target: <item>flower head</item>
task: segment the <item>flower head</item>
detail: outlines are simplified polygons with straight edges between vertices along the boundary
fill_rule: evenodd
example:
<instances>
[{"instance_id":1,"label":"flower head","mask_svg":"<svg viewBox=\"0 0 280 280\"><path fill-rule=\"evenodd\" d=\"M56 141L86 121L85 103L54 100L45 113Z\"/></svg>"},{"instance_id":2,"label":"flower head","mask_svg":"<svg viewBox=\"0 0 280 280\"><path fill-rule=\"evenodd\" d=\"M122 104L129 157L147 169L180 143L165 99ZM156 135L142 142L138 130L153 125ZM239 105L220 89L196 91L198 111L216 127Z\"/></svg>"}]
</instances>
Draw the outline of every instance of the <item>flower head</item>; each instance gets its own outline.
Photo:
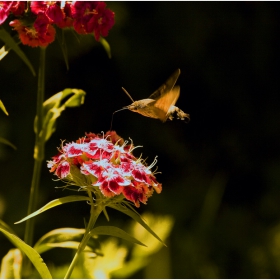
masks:
<instances>
[{"instance_id":1,"label":"flower head","mask_svg":"<svg viewBox=\"0 0 280 280\"><path fill-rule=\"evenodd\" d=\"M107 8L105 3L101 1L30 1L30 6L27 1L0 1L0 25L5 22L9 15L12 14L13 18L9 24L18 32L21 42L32 47L45 47L54 41L56 32L55 31L54 25L59 28L74 28L75 31L80 34L93 34L96 40L99 41L100 36L107 36L109 31L114 26L114 12Z\"/></svg>"},{"instance_id":2,"label":"flower head","mask_svg":"<svg viewBox=\"0 0 280 280\"><path fill-rule=\"evenodd\" d=\"M55 30L53 26L48 23L50 23L48 17L43 13L39 13L36 19L33 23L29 24L28 24L21 20L16 19L16 20L10 22L10 26L12 26L18 33L22 43L25 45L28 45L32 47L39 47L37 46L45 47L54 41L55 37Z\"/></svg>"},{"instance_id":3,"label":"flower head","mask_svg":"<svg viewBox=\"0 0 280 280\"><path fill-rule=\"evenodd\" d=\"M0 24L2 24L7 18L10 12L11 7L13 3L13 1L0 1Z\"/></svg>"},{"instance_id":4,"label":"flower head","mask_svg":"<svg viewBox=\"0 0 280 280\"><path fill-rule=\"evenodd\" d=\"M72 13L74 20L73 24L74 28L78 33L83 34L93 33L97 41L99 40L100 36L107 36L109 31L114 24L114 13L110 9L106 9L106 5L104 2L94 1L76 1L72 7Z\"/></svg>"},{"instance_id":5,"label":"flower head","mask_svg":"<svg viewBox=\"0 0 280 280\"><path fill-rule=\"evenodd\" d=\"M72 4L68 2L66 2L64 7L61 9L63 14L63 18L62 21L56 23L58 27L63 28L67 27L71 27L73 26L73 22L74 20L72 16Z\"/></svg>"},{"instance_id":6,"label":"flower head","mask_svg":"<svg viewBox=\"0 0 280 280\"><path fill-rule=\"evenodd\" d=\"M10 10L12 14L14 14L16 16L21 16L24 12L27 6L27 1L12 1L12 5Z\"/></svg>"},{"instance_id":7,"label":"flower head","mask_svg":"<svg viewBox=\"0 0 280 280\"><path fill-rule=\"evenodd\" d=\"M53 157L51 161L48 161L48 168L58 177L69 183L93 191L95 195L104 197L105 199L119 195L123 195L127 200L132 201L138 208L141 202L145 204L155 189L157 193L161 193L161 184L158 183L151 169L155 165L156 161L150 166L146 166L145 162L132 154L133 146L125 141L113 131L109 131L103 137L93 133L88 133L85 137L81 138L75 142L63 144L59 150L59 154Z\"/></svg>"},{"instance_id":8,"label":"flower head","mask_svg":"<svg viewBox=\"0 0 280 280\"><path fill-rule=\"evenodd\" d=\"M63 21L64 15L62 10L60 7L59 2L52 1L48 2L44 1L31 1L31 10L34 14L38 15L40 13L44 13L49 19L51 23L53 23L57 24L62 22Z\"/></svg>"},{"instance_id":9,"label":"flower head","mask_svg":"<svg viewBox=\"0 0 280 280\"><path fill-rule=\"evenodd\" d=\"M107 5L103 2L98 2L96 9L97 14L95 18L96 19L93 23L93 27L94 35L97 41L99 40L100 36L100 35L104 37L108 35L109 30L111 29L114 24L114 13L110 10L105 8L106 6Z\"/></svg>"}]
</instances>

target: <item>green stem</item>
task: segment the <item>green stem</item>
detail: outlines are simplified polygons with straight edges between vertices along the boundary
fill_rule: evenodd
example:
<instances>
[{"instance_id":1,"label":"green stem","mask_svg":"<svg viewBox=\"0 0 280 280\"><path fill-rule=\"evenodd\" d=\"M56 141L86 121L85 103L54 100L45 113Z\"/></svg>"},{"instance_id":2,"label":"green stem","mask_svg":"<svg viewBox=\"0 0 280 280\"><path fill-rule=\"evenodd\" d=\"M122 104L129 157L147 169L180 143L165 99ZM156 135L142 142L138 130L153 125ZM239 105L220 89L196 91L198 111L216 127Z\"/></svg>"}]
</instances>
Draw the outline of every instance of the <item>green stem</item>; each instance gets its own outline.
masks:
<instances>
[{"instance_id":1,"label":"green stem","mask_svg":"<svg viewBox=\"0 0 280 280\"><path fill-rule=\"evenodd\" d=\"M100 215L103 209L103 206L97 203L98 204L94 204L90 191L88 191L88 193L91 198L91 213L89 222L86 229L85 233L76 253L72 261L64 278L65 279L69 279L71 276L73 270L78 260L80 255L83 251L87 244L90 238L91 237L90 232L93 228L99 215Z\"/></svg>"},{"instance_id":2,"label":"green stem","mask_svg":"<svg viewBox=\"0 0 280 280\"><path fill-rule=\"evenodd\" d=\"M34 152L34 164L33 175L31 185L29 202L27 215L28 215L35 211L37 206L37 201L38 191L40 180L42 162L44 158L44 151L45 141L42 137L42 131L44 115L43 114L43 106L45 91L45 66L46 48L40 48L40 54L39 69L38 78L37 101L37 105L36 114L37 118L35 135L36 133ZM31 246L33 241L34 227L34 223L35 219L34 218L27 220L25 231L24 241Z\"/></svg>"}]
</instances>

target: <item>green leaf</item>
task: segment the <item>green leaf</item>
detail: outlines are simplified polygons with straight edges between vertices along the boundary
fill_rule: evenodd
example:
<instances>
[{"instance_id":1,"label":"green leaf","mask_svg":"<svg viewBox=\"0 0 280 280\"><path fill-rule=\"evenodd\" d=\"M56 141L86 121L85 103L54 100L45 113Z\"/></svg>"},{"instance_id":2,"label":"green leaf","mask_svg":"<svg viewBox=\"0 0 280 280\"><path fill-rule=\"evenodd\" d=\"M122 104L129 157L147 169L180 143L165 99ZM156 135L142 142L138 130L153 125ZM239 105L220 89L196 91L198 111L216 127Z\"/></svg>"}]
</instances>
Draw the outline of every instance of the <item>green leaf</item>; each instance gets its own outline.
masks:
<instances>
[{"instance_id":1,"label":"green leaf","mask_svg":"<svg viewBox=\"0 0 280 280\"><path fill-rule=\"evenodd\" d=\"M82 235L85 233L85 229L67 228L59 228L61 229L57 229L53 230L41 237L35 245L34 248L40 254L51 249L56 247L73 249L77 249L80 243ZM100 243L95 239L91 238L88 243L86 249L86 250L90 251L94 251L95 253L100 255L101 253Z\"/></svg>"},{"instance_id":2,"label":"green leaf","mask_svg":"<svg viewBox=\"0 0 280 280\"><path fill-rule=\"evenodd\" d=\"M63 198L56 199L50 202L38 210L29 215L21 220L15 223L16 224L20 223L29 219L43 212L59 205L71 202L84 201L88 201L89 199L89 197L83 196L72 195L72 196L63 197Z\"/></svg>"},{"instance_id":3,"label":"green leaf","mask_svg":"<svg viewBox=\"0 0 280 280\"><path fill-rule=\"evenodd\" d=\"M24 252L29 259L31 261L38 272L43 279L48 279L52 278L52 277L48 269L48 268L39 254L31 247L15 235L11 233L5 228L0 225L0 231L18 248L23 252Z\"/></svg>"},{"instance_id":4,"label":"green leaf","mask_svg":"<svg viewBox=\"0 0 280 280\"><path fill-rule=\"evenodd\" d=\"M0 60L1 60L10 52L6 50L5 45L0 49Z\"/></svg>"},{"instance_id":5,"label":"green leaf","mask_svg":"<svg viewBox=\"0 0 280 280\"><path fill-rule=\"evenodd\" d=\"M56 121L57 119L66 108L67 107L77 107L83 104L84 103L85 95L86 94L83 90L75 89L64 89L63 91L56 94L44 102L43 106L46 114L45 116L43 128L43 133L45 141L47 141L55 130L56 126ZM63 104L62 102L68 97L68 98Z\"/></svg>"},{"instance_id":6,"label":"green leaf","mask_svg":"<svg viewBox=\"0 0 280 280\"><path fill-rule=\"evenodd\" d=\"M41 254L51 249L56 248L64 248L77 250L80 244L80 242L76 241L65 241L65 242L47 243L43 244L37 248L36 249L37 252ZM86 250L89 250L90 248L91 247L87 246Z\"/></svg>"},{"instance_id":7,"label":"green leaf","mask_svg":"<svg viewBox=\"0 0 280 280\"><path fill-rule=\"evenodd\" d=\"M77 89L70 89L68 88L54 95L48 99L43 103L44 111L44 121L42 129L40 133L40 137L42 137L46 142L54 132L56 128L56 121L63 111L68 107L78 107L84 103L85 95L86 94L83 90ZM37 115L34 122L34 130L37 134L37 124L36 126L37 119Z\"/></svg>"},{"instance_id":8,"label":"green leaf","mask_svg":"<svg viewBox=\"0 0 280 280\"><path fill-rule=\"evenodd\" d=\"M105 216L107 221L109 222L109 216L105 207L103 208L103 212Z\"/></svg>"},{"instance_id":9,"label":"green leaf","mask_svg":"<svg viewBox=\"0 0 280 280\"><path fill-rule=\"evenodd\" d=\"M56 121L61 114L65 109L65 107L60 107L62 108L54 108L47 112L46 116L44 117L44 121L42 130L40 134L41 138L46 142L56 130ZM34 128L35 134L36 132L36 125L37 117L36 115Z\"/></svg>"},{"instance_id":10,"label":"green leaf","mask_svg":"<svg viewBox=\"0 0 280 280\"><path fill-rule=\"evenodd\" d=\"M56 37L60 46L63 55L67 70L69 70L68 52L67 45L65 41L65 29L57 28L56 29Z\"/></svg>"},{"instance_id":11,"label":"green leaf","mask_svg":"<svg viewBox=\"0 0 280 280\"><path fill-rule=\"evenodd\" d=\"M102 37L100 37L100 40L99 40L102 45L104 48L109 58L111 58L111 49L109 44L106 39L105 39Z\"/></svg>"},{"instance_id":12,"label":"green leaf","mask_svg":"<svg viewBox=\"0 0 280 280\"><path fill-rule=\"evenodd\" d=\"M167 251L165 250L161 250L162 246L159 242L155 242L154 237L145 230L144 231L141 225L134 221L131 224L131 229L128 231L139 240L144 240L148 248L144 248L139 246L134 246L130 253L130 257L122 268L119 269L112 272L109 278L115 279L117 278L128 279L138 271L148 265L156 254L161 254L158 252L163 252L164 255ZM143 213L142 217L161 237L164 241L167 239L172 229L174 221L172 216L166 215L161 216L154 215L150 213ZM163 256L163 263L165 258Z\"/></svg>"},{"instance_id":13,"label":"green leaf","mask_svg":"<svg viewBox=\"0 0 280 280\"><path fill-rule=\"evenodd\" d=\"M139 257L131 259L132 260L127 261L123 267L119 269L112 272L110 276L110 278L115 279L130 279L132 275L136 275L134 274L141 269L145 268L151 262L151 258L148 256L144 257L146 258L139 258Z\"/></svg>"},{"instance_id":14,"label":"green leaf","mask_svg":"<svg viewBox=\"0 0 280 280\"><path fill-rule=\"evenodd\" d=\"M0 143L2 143L8 145L14 149L16 150L17 149L16 146L15 147L12 143L5 139L1 137L0 138Z\"/></svg>"},{"instance_id":15,"label":"green leaf","mask_svg":"<svg viewBox=\"0 0 280 280\"><path fill-rule=\"evenodd\" d=\"M166 245L157 235L144 221L138 213L133 209L133 210L128 208L125 206L121 204L111 204L107 206L110 207L123 213L129 216L133 219L140 224L149 232L165 246L167 247Z\"/></svg>"},{"instance_id":16,"label":"green leaf","mask_svg":"<svg viewBox=\"0 0 280 280\"><path fill-rule=\"evenodd\" d=\"M34 76L36 76L35 70L34 69L32 65L24 53L19 47L17 43L15 41L10 35L4 28L0 26L0 40L1 40L8 46L6 47L5 45L5 49L4 52L8 52L9 50L7 47L13 50L23 61L28 67ZM5 55L2 57L3 58Z\"/></svg>"},{"instance_id":17,"label":"green leaf","mask_svg":"<svg viewBox=\"0 0 280 280\"><path fill-rule=\"evenodd\" d=\"M22 258L22 254L20 250L15 248L11 249L10 249L8 253L2 258L1 267L0 272L1 270L0 277L2 279L19 279L21 278Z\"/></svg>"},{"instance_id":18,"label":"green leaf","mask_svg":"<svg viewBox=\"0 0 280 280\"><path fill-rule=\"evenodd\" d=\"M0 227L5 230L13 234L15 234L13 230L2 220L0 220Z\"/></svg>"},{"instance_id":19,"label":"green leaf","mask_svg":"<svg viewBox=\"0 0 280 280\"><path fill-rule=\"evenodd\" d=\"M90 233L92 236L97 235L106 235L113 236L124 239L126 240L146 247L146 245L139 241L135 238L121 229L117 227L111 226L99 226L90 231Z\"/></svg>"},{"instance_id":20,"label":"green leaf","mask_svg":"<svg viewBox=\"0 0 280 280\"><path fill-rule=\"evenodd\" d=\"M0 99L0 110L1 108L3 112L8 116L9 115L2 101Z\"/></svg>"}]
</instances>

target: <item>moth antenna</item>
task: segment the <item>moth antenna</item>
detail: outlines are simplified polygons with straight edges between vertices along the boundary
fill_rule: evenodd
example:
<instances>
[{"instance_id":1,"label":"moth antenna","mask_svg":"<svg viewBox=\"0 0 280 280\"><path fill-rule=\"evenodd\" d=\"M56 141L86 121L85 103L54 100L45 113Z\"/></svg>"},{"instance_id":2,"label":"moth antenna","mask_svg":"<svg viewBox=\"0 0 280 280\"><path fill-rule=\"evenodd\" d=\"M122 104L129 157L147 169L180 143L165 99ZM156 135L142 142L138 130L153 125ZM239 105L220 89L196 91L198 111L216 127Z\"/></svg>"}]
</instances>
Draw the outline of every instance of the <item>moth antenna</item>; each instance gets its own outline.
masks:
<instances>
[{"instance_id":1,"label":"moth antenna","mask_svg":"<svg viewBox=\"0 0 280 280\"><path fill-rule=\"evenodd\" d=\"M111 122L110 132L112 128L113 118L113 117L115 113L129 108L125 107L123 108L113 112ZM132 101L133 103L134 101L128 92L122 87L122 89L128 96Z\"/></svg>"},{"instance_id":2,"label":"moth antenna","mask_svg":"<svg viewBox=\"0 0 280 280\"><path fill-rule=\"evenodd\" d=\"M122 89L128 96L132 101L133 102L135 101L133 99L128 92L122 87Z\"/></svg>"},{"instance_id":3,"label":"moth antenna","mask_svg":"<svg viewBox=\"0 0 280 280\"><path fill-rule=\"evenodd\" d=\"M113 117L115 113L126 109L128 108L126 107L123 108L113 112L111 121L110 132L112 129Z\"/></svg>"}]
</instances>

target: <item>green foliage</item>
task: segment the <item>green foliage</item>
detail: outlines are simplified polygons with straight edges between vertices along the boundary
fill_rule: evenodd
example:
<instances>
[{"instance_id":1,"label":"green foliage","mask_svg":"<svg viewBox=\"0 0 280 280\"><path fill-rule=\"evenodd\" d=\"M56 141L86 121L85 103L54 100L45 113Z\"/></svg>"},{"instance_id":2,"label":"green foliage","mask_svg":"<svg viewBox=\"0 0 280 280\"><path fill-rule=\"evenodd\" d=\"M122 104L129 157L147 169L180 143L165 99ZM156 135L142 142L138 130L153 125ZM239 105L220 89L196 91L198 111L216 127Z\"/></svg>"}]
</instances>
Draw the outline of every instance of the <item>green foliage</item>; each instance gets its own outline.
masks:
<instances>
[{"instance_id":1,"label":"green foliage","mask_svg":"<svg viewBox=\"0 0 280 280\"><path fill-rule=\"evenodd\" d=\"M0 138L0 143L6 144L7 145L11 147L16 150L16 148L12 143L5 139L1 137ZM3 112L8 116L8 113L2 101L0 99L0 110L1 108Z\"/></svg>"},{"instance_id":2,"label":"green foliage","mask_svg":"<svg viewBox=\"0 0 280 280\"><path fill-rule=\"evenodd\" d=\"M90 231L90 233L92 236L99 235L105 235L117 237L124 239L130 242L135 243L142 246L147 246L135 238L121 229L117 227L111 226L98 226L100 227L95 227L94 229Z\"/></svg>"},{"instance_id":3,"label":"green foliage","mask_svg":"<svg viewBox=\"0 0 280 280\"><path fill-rule=\"evenodd\" d=\"M121 204L111 204L107 206L110 207L123 213L129 216L144 227L147 231L151 234L159 241L165 246L166 246L164 243L157 235L145 222L141 217L129 204L124 202L125 206Z\"/></svg>"},{"instance_id":4,"label":"green foliage","mask_svg":"<svg viewBox=\"0 0 280 280\"><path fill-rule=\"evenodd\" d=\"M170 268L169 257L169 253L168 248L162 247L161 243L157 242L150 233L145 230L139 223L134 221L130 223L128 230L132 235L141 240L145 240L147 247L133 246L130 251L130 257L123 266L116 270L112 271L111 278L121 278L126 279L130 277L140 270L143 269L151 264L153 271L157 269L156 265L152 264L153 256L159 254L158 258L160 259L160 270L165 271ZM165 243L171 233L174 223L174 218L169 215L154 215L150 213L144 213L142 217L149 225L152 228L159 234ZM168 274L165 274L164 277L168 278ZM146 278L153 278L154 276ZM156 274L159 275L164 275L162 274Z\"/></svg>"},{"instance_id":5,"label":"green foliage","mask_svg":"<svg viewBox=\"0 0 280 280\"><path fill-rule=\"evenodd\" d=\"M18 249L11 249L3 258L1 263L0 276L1 279L20 279L21 277L22 256L21 251Z\"/></svg>"},{"instance_id":6,"label":"green foliage","mask_svg":"<svg viewBox=\"0 0 280 280\"><path fill-rule=\"evenodd\" d=\"M6 45L1 50L1 56L0 58L3 59L8 53L10 49L14 51L22 60L28 67L34 76L36 76L35 70L34 69L31 63L28 59L23 51L19 48L18 44L10 35L1 25L0 27L0 40L2 40Z\"/></svg>"},{"instance_id":7,"label":"green foliage","mask_svg":"<svg viewBox=\"0 0 280 280\"><path fill-rule=\"evenodd\" d=\"M87 201L91 198L84 196L71 195L73 196L69 196L53 200L38 210L17 222L14 224L18 224L36 216L56 206L71 202L83 201ZM143 246L147 246L117 227L109 226L98 227L93 229L90 233L92 236L97 235L109 235L122 238L129 241ZM119 204L114 204L110 203L109 207L113 208L129 216L134 219L137 223L141 224L144 228L164 245L166 246L164 243L148 225L144 221L141 217L131 206L131 209L128 203L126 206ZM58 240L66 235L60 236L61 232L59 231L57 232L55 231L46 236L45 236L43 240L52 237L52 239L55 235ZM70 238L76 235L77 231L67 236ZM42 249L39 247L41 252L48 249L46 248ZM36 245L38 249L38 246L40 245L41 241ZM73 247L73 244L70 245ZM42 243L46 243L45 241ZM65 232L62 233L65 234Z\"/></svg>"},{"instance_id":8,"label":"green foliage","mask_svg":"<svg viewBox=\"0 0 280 280\"><path fill-rule=\"evenodd\" d=\"M85 232L85 229L67 228L61 228L50 231L39 239L34 246L34 249L40 254L54 248L60 248L77 249L80 243L80 241ZM100 244L95 238L91 238L88 243L85 249L87 251L91 251L98 255L102 255L101 251Z\"/></svg>"},{"instance_id":9,"label":"green foliage","mask_svg":"<svg viewBox=\"0 0 280 280\"><path fill-rule=\"evenodd\" d=\"M88 197L84 196L71 195L71 196L64 197L57 199L54 200L50 202L38 210L24 218L14 224L17 224L27 220L38 215L39 214L43 212L59 205L71 202L84 201L88 201L89 199Z\"/></svg>"},{"instance_id":10,"label":"green foliage","mask_svg":"<svg viewBox=\"0 0 280 280\"><path fill-rule=\"evenodd\" d=\"M69 70L69 66L68 53L67 45L65 41L65 31L64 29L56 28L56 37L60 46L63 56L66 66L67 70Z\"/></svg>"},{"instance_id":11,"label":"green foliage","mask_svg":"<svg viewBox=\"0 0 280 280\"><path fill-rule=\"evenodd\" d=\"M8 231L6 227L0 225L0 231L18 248L23 252L24 252L29 259L33 264L36 269L42 278L47 279L52 278L52 277L46 265L41 257L38 253L36 253L38 252L28 245L14 234Z\"/></svg>"},{"instance_id":12,"label":"green foliage","mask_svg":"<svg viewBox=\"0 0 280 280\"><path fill-rule=\"evenodd\" d=\"M154 270L158 268L152 262L153 256L157 256L161 263L160 270L165 271L170 266L169 261L168 248L164 248L155 238L138 223L134 219L131 222L124 227L124 231L135 237L139 240L144 240L148 247L142 246L138 246L137 243L131 242L126 242L127 240L122 238L118 239L114 237L110 237L102 240L100 251L102 248L102 254L96 255L88 248L82 253L78 262L72 274L72 278L86 279L90 278L99 279L120 278L127 279L129 278L139 271L144 269L147 265L152 265ZM171 232L174 222L173 218L170 216L160 216L144 213L143 218L155 231L159 233L163 241L167 240ZM49 268L54 278L63 278L67 270L67 265L63 266L57 266ZM96 227L95 233L98 233L98 238L104 231L104 227ZM112 227L107 227L107 231L112 233ZM46 242L51 241L51 239L46 238ZM163 269L162 265L166 266ZM77 228L77 233L79 232Z\"/></svg>"},{"instance_id":13,"label":"green foliage","mask_svg":"<svg viewBox=\"0 0 280 280\"><path fill-rule=\"evenodd\" d=\"M15 234L13 231L4 221L0 220L0 227L5 230L11 233Z\"/></svg>"},{"instance_id":14,"label":"green foliage","mask_svg":"<svg viewBox=\"0 0 280 280\"><path fill-rule=\"evenodd\" d=\"M15 145L12 144L12 143L5 139L1 137L0 138L0 143L2 143L7 145L11 147L16 150L17 149Z\"/></svg>"},{"instance_id":15,"label":"green foliage","mask_svg":"<svg viewBox=\"0 0 280 280\"><path fill-rule=\"evenodd\" d=\"M43 103L44 117L42 131L38 133L42 137L43 141L47 141L51 136L54 132L56 128L56 121L63 111L68 107L78 107L84 103L85 95L86 94L83 90L77 89L64 89L64 90L54 95L48 99ZM34 130L37 134L37 115L34 122Z\"/></svg>"},{"instance_id":16,"label":"green foliage","mask_svg":"<svg viewBox=\"0 0 280 280\"><path fill-rule=\"evenodd\" d=\"M78 278L82 278L86 279L90 278L97 279L107 279L111 278L112 272L126 265L126 259L128 252L128 248L125 246L120 244L116 238L110 237L102 242L102 248L103 256L94 258L90 254L86 252L82 255L80 260L77 266L76 273L79 273Z\"/></svg>"},{"instance_id":17,"label":"green foliage","mask_svg":"<svg viewBox=\"0 0 280 280\"><path fill-rule=\"evenodd\" d=\"M0 60L1 60L10 52L6 50L5 46L3 46L0 50Z\"/></svg>"},{"instance_id":18,"label":"green foliage","mask_svg":"<svg viewBox=\"0 0 280 280\"><path fill-rule=\"evenodd\" d=\"M2 101L0 99L0 108L7 116L8 114L8 113Z\"/></svg>"},{"instance_id":19,"label":"green foliage","mask_svg":"<svg viewBox=\"0 0 280 280\"><path fill-rule=\"evenodd\" d=\"M111 55L111 49L109 44L105 38L104 37L100 37L100 42L104 48L109 58L113 57Z\"/></svg>"}]
</instances>

